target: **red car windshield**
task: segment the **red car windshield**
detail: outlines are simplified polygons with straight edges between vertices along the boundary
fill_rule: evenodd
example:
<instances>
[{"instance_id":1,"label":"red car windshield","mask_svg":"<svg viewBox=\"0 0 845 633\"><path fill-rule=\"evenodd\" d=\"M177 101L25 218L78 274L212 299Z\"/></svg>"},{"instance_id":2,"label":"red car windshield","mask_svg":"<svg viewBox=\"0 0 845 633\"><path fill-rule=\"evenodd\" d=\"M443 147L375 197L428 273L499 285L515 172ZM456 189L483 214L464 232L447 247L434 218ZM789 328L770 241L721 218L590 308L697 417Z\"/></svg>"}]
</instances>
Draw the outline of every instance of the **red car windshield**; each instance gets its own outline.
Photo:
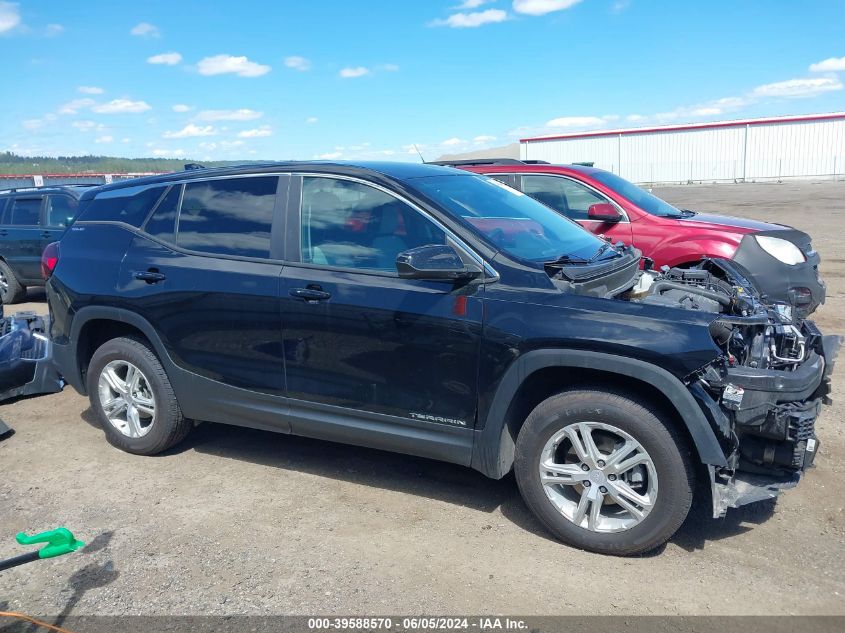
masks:
<instances>
[{"instance_id":1,"label":"red car windshield","mask_svg":"<svg viewBox=\"0 0 845 633\"><path fill-rule=\"evenodd\" d=\"M413 178L412 184L428 197L492 242L496 247L520 259L538 262L549 262L563 257L590 260L606 243L580 226L530 197L494 179L468 174L464 175Z\"/></svg>"},{"instance_id":2,"label":"red car windshield","mask_svg":"<svg viewBox=\"0 0 845 633\"><path fill-rule=\"evenodd\" d=\"M685 217L685 213L675 207L638 186L610 172L604 171L590 172L590 176L604 184L643 210L653 215L664 217Z\"/></svg>"}]
</instances>

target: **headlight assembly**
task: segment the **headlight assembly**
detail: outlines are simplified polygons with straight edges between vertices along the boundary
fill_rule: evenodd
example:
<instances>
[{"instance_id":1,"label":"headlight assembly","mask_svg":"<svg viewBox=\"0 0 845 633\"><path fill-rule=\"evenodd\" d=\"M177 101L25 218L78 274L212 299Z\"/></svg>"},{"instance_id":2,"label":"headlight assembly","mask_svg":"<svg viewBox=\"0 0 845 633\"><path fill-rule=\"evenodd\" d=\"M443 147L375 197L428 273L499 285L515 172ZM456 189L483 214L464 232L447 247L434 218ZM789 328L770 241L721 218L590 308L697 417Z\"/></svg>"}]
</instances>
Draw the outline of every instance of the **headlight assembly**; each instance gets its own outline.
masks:
<instances>
[{"instance_id":1,"label":"headlight assembly","mask_svg":"<svg viewBox=\"0 0 845 633\"><path fill-rule=\"evenodd\" d=\"M754 238L762 249L770 255L780 261L786 264L793 265L805 262L806 258L800 249L793 242L779 238L768 236L754 236Z\"/></svg>"}]
</instances>

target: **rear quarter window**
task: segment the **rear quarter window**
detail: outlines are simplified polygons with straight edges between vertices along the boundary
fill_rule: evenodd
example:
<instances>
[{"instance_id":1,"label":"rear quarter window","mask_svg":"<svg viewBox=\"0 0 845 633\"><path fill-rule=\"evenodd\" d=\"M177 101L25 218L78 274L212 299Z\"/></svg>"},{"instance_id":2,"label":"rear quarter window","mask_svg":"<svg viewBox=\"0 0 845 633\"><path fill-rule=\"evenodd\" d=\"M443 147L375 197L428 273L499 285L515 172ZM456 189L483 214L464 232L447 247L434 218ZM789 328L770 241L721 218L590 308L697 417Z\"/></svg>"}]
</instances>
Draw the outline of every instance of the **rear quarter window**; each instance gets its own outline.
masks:
<instances>
[{"instance_id":1,"label":"rear quarter window","mask_svg":"<svg viewBox=\"0 0 845 633\"><path fill-rule=\"evenodd\" d=\"M99 194L85 206L79 216L78 221L102 221L121 222L139 228L168 187L164 186L154 186L152 187L130 187L108 191Z\"/></svg>"}]
</instances>

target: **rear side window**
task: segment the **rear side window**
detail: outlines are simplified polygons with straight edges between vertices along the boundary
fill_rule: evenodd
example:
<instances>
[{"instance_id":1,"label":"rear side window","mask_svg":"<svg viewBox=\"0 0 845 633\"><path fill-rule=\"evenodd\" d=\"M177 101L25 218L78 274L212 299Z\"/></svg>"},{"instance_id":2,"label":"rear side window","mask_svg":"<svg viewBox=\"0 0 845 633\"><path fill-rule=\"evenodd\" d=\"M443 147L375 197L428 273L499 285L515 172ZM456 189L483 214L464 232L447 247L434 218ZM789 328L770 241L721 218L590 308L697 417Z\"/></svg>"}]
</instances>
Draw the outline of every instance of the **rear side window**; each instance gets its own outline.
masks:
<instances>
[{"instance_id":1,"label":"rear side window","mask_svg":"<svg viewBox=\"0 0 845 633\"><path fill-rule=\"evenodd\" d=\"M103 221L122 222L132 226L139 227L166 190L167 186L158 186L156 187L130 187L108 191L100 194L90 202L79 217L79 221Z\"/></svg>"},{"instance_id":2,"label":"rear side window","mask_svg":"<svg viewBox=\"0 0 845 633\"><path fill-rule=\"evenodd\" d=\"M178 222L177 246L206 253L258 258L268 258L270 254L271 230L278 180L277 176L261 176L203 181L186 184Z\"/></svg>"},{"instance_id":3,"label":"rear side window","mask_svg":"<svg viewBox=\"0 0 845 633\"><path fill-rule=\"evenodd\" d=\"M179 202L182 189L182 185L177 185L172 187L161 200L150 218L147 222L144 228L145 232L163 241L175 244L176 217L177 218Z\"/></svg>"},{"instance_id":4,"label":"rear side window","mask_svg":"<svg viewBox=\"0 0 845 633\"><path fill-rule=\"evenodd\" d=\"M76 214L78 209L78 201L71 196L59 194L47 195L46 220L46 225L52 227L59 227L68 225L72 221Z\"/></svg>"},{"instance_id":5,"label":"rear side window","mask_svg":"<svg viewBox=\"0 0 845 633\"><path fill-rule=\"evenodd\" d=\"M35 226L40 224L40 211L42 200L39 196L39 198L17 198L13 200L6 214L6 224L10 225L27 226Z\"/></svg>"}]
</instances>

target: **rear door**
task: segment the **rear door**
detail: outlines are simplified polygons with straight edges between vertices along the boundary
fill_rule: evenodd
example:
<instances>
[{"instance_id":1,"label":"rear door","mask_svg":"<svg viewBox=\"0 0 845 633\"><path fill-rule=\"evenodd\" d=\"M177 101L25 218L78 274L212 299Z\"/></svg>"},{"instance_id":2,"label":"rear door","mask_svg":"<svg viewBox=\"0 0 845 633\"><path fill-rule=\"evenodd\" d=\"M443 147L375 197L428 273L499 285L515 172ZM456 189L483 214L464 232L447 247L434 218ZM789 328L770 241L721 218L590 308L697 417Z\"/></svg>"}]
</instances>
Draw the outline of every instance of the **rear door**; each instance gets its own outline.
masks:
<instances>
[{"instance_id":1,"label":"rear door","mask_svg":"<svg viewBox=\"0 0 845 633\"><path fill-rule=\"evenodd\" d=\"M289 177L262 174L197 180L164 188L158 202L125 256L120 276L120 294L157 330L177 367L220 385L220 390L204 388L190 396L213 404L205 420L238 422L228 419L221 402L239 407L251 398L250 394L284 395L284 375L282 355L279 291L283 243L280 225L273 226L279 188L285 199ZM287 424L266 410L271 423Z\"/></svg>"},{"instance_id":2,"label":"rear door","mask_svg":"<svg viewBox=\"0 0 845 633\"><path fill-rule=\"evenodd\" d=\"M536 174L524 174L519 177L519 189L569 218L577 222L593 233L606 236L615 242L620 240L626 244L631 244L632 240L631 224L625 211L608 198L588 185L562 175ZM588 218L589 207L598 203L608 203L617 208L624 218L620 222L611 223L592 220Z\"/></svg>"},{"instance_id":3,"label":"rear door","mask_svg":"<svg viewBox=\"0 0 845 633\"><path fill-rule=\"evenodd\" d=\"M0 228L0 251L20 282L25 284L40 281L40 260L43 249L41 219L44 195L39 194L19 194L10 199L4 214L4 223Z\"/></svg>"}]
</instances>

